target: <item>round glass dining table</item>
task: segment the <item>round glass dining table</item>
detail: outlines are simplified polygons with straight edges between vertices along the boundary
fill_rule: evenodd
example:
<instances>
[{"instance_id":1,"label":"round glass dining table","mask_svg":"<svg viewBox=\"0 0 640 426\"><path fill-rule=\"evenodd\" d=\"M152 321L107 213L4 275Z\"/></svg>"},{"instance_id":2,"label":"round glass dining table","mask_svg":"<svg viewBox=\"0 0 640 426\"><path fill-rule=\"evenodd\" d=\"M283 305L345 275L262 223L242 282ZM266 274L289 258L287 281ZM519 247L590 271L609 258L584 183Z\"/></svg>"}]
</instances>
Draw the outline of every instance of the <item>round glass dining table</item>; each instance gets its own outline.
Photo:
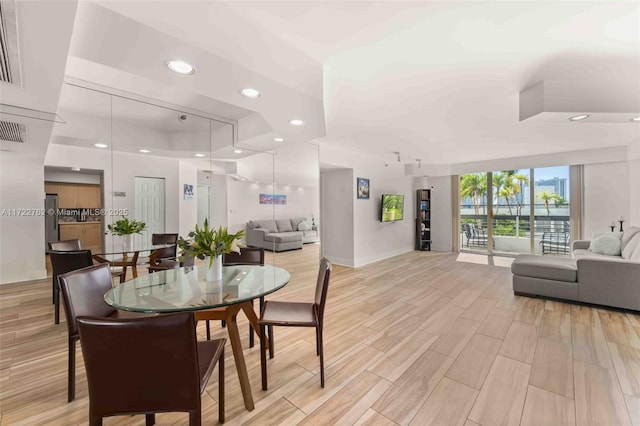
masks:
<instances>
[{"instance_id":1,"label":"round glass dining table","mask_svg":"<svg viewBox=\"0 0 640 426\"><path fill-rule=\"evenodd\" d=\"M249 410L254 410L254 405L237 325L237 315L241 309L253 326L253 331L260 335L260 329L257 324L258 319L253 308L252 300L270 294L285 286L290 281L290 273L284 269L270 265L236 265L223 267L222 279L218 281L205 281L205 267L186 267L158 272L135 278L120 284L107 292L104 297L106 303L120 310L151 313L164 313L193 311L196 319L225 320L233 352L245 406Z\"/></svg>"}]
</instances>

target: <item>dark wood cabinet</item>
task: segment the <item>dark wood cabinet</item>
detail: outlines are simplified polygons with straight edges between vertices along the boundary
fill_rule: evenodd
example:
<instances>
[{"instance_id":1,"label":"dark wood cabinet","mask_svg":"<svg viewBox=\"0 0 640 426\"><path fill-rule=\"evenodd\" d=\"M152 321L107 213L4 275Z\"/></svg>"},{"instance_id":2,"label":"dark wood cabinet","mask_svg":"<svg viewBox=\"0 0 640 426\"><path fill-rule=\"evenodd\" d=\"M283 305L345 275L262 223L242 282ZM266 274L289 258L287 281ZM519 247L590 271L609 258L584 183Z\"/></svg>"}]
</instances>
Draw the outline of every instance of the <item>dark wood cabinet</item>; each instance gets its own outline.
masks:
<instances>
[{"instance_id":1,"label":"dark wood cabinet","mask_svg":"<svg viewBox=\"0 0 640 426\"><path fill-rule=\"evenodd\" d=\"M416 239L415 250L430 251L432 242L431 237L431 189L418 189L416 197L416 210L417 214L416 219Z\"/></svg>"}]
</instances>

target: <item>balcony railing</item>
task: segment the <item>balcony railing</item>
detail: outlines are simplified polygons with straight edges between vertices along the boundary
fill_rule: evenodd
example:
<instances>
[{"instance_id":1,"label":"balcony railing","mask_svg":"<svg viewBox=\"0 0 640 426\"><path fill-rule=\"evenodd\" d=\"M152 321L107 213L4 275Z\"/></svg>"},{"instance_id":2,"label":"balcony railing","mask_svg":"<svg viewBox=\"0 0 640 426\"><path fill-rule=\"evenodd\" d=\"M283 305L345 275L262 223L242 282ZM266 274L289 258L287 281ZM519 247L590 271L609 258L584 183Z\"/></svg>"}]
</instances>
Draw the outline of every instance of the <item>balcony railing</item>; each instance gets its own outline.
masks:
<instances>
[{"instance_id":1,"label":"balcony railing","mask_svg":"<svg viewBox=\"0 0 640 426\"><path fill-rule=\"evenodd\" d=\"M496 215L493 219L493 251L528 253L530 249L531 225L530 216L506 215ZM570 240L570 219L568 215L535 215L533 227L536 246L536 252L543 254L569 254ZM461 214L461 244L463 248L486 248L488 239L487 234L487 215Z\"/></svg>"}]
</instances>

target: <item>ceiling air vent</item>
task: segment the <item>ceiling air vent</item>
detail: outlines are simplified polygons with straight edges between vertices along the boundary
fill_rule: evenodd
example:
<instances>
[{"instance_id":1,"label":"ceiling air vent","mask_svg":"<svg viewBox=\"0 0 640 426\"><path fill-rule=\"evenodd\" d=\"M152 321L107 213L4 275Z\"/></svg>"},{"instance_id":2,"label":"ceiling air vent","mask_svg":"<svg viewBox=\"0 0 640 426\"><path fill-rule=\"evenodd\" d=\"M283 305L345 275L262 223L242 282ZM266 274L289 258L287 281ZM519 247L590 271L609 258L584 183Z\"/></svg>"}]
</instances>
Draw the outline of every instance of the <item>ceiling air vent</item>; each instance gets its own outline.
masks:
<instances>
[{"instance_id":1,"label":"ceiling air vent","mask_svg":"<svg viewBox=\"0 0 640 426\"><path fill-rule=\"evenodd\" d=\"M5 121L0 121L0 140L12 142L23 143L26 139L26 126L23 124Z\"/></svg>"},{"instance_id":2,"label":"ceiling air vent","mask_svg":"<svg viewBox=\"0 0 640 426\"><path fill-rule=\"evenodd\" d=\"M14 84L21 85L21 79L18 52L18 44L15 7L15 2L12 0L2 0L0 3L0 81Z\"/></svg>"}]
</instances>

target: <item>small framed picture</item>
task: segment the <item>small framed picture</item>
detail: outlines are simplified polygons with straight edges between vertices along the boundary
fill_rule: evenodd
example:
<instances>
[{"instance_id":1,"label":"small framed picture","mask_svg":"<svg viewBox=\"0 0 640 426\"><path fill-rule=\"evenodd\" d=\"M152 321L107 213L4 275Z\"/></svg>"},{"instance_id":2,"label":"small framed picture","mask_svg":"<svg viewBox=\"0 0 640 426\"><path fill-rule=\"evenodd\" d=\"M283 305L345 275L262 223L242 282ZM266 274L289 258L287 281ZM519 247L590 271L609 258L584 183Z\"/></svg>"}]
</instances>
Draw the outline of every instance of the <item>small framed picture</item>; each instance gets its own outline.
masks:
<instances>
[{"instance_id":1,"label":"small framed picture","mask_svg":"<svg viewBox=\"0 0 640 426\"><path fill-rule=\"evenodd\" d=\"M187 200L191 200L194 198L193 185L185 184L184 185L184 199Z\"/></svg>"},{"instance_id":2,"label":"small framed picture","mask_svg":"<svg viewBox=\"0 0 640 426\"><path fill-rule=\"evenodd\" d=\"M360 199L369 199L370 187L369 179L363 178L359 178L358 176L357 181L357 198Z\"/></svg>"}]
</instances>

